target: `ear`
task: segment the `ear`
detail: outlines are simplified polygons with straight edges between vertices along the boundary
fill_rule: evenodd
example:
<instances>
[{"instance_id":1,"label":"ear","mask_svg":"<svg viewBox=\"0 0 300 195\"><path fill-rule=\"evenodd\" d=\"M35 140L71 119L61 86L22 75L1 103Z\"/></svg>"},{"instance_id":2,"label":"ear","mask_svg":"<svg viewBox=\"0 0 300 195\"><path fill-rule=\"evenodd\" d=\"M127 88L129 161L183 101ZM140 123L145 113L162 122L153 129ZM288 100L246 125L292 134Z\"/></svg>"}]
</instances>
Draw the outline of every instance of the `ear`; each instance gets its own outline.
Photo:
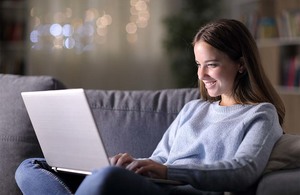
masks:
<instances>
[{"instance_id":1,"label":"ear","mask_svg":"<svg viewBox=\"0 0 300 195\"><path fill-rule=\"evenodd\" d=\"M240 66L238 70L239 73L243 73L245 68L243 67L245 66Z\"/></svg>"},{"instance_id":2,"label":"ear","mask_svg":"<svg viewBox=\"0 0 300 195\"><path fill-rule=\"evenodd\" d=\"M244 58L242 56L239 61L238 67L239 65L238 72L240 73L244 73L245 69L246 69L245 66Z\"/></svg>"}]
</instances>

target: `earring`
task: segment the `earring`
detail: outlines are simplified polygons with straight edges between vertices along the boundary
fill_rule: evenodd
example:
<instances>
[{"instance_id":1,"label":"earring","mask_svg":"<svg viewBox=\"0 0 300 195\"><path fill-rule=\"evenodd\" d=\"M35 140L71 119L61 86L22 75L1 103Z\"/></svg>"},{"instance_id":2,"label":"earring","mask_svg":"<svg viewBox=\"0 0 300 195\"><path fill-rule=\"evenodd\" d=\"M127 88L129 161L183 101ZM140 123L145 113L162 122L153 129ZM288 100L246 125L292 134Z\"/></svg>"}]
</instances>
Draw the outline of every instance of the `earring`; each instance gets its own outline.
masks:
<instances>
[{"instance_id":1,"label":"earring","mask_svg":"<svg viewBox=\"0 0 300 195\"><path fill-rule=\"evenodd\" d=\"M245 69L244 66L240 66L238 71L239 73L243 73Z\"/></svg>"}]
</instances>

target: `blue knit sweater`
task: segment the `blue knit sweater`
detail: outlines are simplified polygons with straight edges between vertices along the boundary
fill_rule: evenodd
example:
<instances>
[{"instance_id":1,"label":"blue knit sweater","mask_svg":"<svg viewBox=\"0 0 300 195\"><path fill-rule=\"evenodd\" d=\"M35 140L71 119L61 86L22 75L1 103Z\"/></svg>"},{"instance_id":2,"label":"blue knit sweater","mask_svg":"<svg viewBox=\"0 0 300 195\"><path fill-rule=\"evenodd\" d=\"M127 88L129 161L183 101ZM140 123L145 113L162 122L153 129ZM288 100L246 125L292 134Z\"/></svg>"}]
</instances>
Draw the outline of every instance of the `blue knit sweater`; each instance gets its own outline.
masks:
<instances>
[{"instance_id":1,"label":"blue knit sweater","mask_svg":"<svg viewBox=\"0 0 300 195\"><path fill-rule=\"evenodd\" d=\"M264 103L253 105L244 105L220 106L218 101L212 103L201 100L195 100L186 104L164 135L162 139L153 153L150 159L168 166L168 179L177 180L187 183L198 189L213 191L231 191L244 190L249 187L257 181L261 175L266 165L275 142L279 139L283 132L278 120L278 116L275 108L272 104Z\"/></svg>"}]
</instances>

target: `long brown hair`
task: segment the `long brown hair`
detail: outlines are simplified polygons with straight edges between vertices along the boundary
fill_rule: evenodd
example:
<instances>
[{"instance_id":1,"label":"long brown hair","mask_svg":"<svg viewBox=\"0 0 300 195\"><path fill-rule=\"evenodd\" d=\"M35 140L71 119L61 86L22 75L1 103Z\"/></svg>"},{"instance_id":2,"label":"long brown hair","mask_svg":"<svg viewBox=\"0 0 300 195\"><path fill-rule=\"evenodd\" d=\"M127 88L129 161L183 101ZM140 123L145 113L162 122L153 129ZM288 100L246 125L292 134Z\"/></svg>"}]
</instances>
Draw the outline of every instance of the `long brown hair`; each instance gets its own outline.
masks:
<instances>
[{"instance_id":1,"label":"long brown hair","mask_svg":"<svg viewBox=\"0 0 300 195\"><path fill-rule=\"evenodd\" d=\"M229 19L219 19L204 26L200 29L194 38L193 45L194 45L199 41L204 41L219 50L225 53L233 60L238 62L243 65L245 70L242 74L237 74L234 82L233 95L234 98L238 103L245 104L267 102L272 103L277 110L280 124L283 125L285 114L285 107L280 97L265 74L262 65L260 57L256 43L253 37L245 25L240 21ZM210 101L216 101L221 99L221 97L210 97L202 81L200 81L200 92L203 99Z\"/></svg>"}]
</instances>

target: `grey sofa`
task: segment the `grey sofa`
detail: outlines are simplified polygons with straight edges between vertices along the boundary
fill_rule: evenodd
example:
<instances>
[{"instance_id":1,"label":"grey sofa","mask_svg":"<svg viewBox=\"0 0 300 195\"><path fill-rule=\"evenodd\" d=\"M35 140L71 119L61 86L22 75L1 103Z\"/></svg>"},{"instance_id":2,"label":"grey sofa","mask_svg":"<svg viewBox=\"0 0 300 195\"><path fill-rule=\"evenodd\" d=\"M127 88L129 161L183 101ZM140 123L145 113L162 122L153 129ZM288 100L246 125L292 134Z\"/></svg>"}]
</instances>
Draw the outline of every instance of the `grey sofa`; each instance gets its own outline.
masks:
<instances>
[{"instance_id":1,"label":"grey sofa","mask_svg":"<svg viewBox=\"0 0 300 195\"><path fill-rule=\"evenodd\" d=\"M176 116L185 103L193 99L199 98L199 94L198 89L171 89L152 91L148 90L142 91L93 90L89 89L86 92L89 102L98 125L105 144L108 149L108 154L111 155L121 152L128 152L137 157L148 157L153 151L164 132ZM28 91L62 89L66 87L63 84L54 78L47 76L21 76L0 74L0 194L21 194L15 183L14 177L14 173L20 162L29 157L41 157L43 156L26 111L20 95L21 91ZM298 160L300 148L299 136L289 136L278 143L280 152L274 152L274 158L270 157L270 162L264 176L258 184L257 194L300 194L300 168L300 164ZM291 152L286 153L285 148ZM286 155L279 155L283 152Z\"/></svg>"}]
</instances>

